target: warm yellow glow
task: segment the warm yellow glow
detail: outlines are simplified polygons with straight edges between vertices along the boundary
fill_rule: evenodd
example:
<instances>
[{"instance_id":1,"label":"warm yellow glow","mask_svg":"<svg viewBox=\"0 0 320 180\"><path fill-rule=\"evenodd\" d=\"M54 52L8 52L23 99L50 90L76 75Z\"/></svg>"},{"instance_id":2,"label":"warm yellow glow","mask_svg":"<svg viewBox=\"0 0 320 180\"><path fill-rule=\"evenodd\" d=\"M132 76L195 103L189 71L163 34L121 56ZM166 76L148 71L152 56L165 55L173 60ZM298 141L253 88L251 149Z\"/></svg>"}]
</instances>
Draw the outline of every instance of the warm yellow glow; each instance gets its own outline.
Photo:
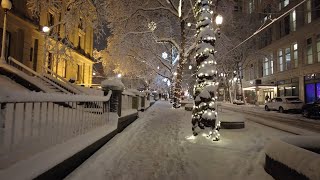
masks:
<instances>
[{"instance_id":1,"label":"warm yellow glow","mask_svg":"<svg viewBox=\"0 0 320 180\"><path fill-rule=\"evenodd\" d=\"M50 30L50 28L46 26L45 25L42 29L43 32L48 33Z\"/></svg>"}]
</instances>

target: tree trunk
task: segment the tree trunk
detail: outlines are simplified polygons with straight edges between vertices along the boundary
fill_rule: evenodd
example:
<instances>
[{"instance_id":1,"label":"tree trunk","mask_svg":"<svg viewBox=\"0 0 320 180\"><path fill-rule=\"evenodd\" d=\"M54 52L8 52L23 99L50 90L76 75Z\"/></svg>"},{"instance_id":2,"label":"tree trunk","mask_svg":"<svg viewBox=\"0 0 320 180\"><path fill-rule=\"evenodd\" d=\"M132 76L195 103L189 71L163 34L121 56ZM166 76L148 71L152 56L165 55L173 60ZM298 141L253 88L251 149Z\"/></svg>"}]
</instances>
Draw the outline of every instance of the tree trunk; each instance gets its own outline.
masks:
<instances>
[{"instance_id":1,"label":"tree trunk","mask_svg":"<svg viewBox=\"0 0 320 180\"><path fill-rule=\"evenodd\" d=\"M181 49L179 53L179 62L177 68L177 73L175 85L174 94L174 102L173 107L176 108L180 107L179 102L180 102L182 86L182 74L184 62L185 41L185 20L182 19L182 16L180 19L181 38Z\"/></svg>"}]
</instances>

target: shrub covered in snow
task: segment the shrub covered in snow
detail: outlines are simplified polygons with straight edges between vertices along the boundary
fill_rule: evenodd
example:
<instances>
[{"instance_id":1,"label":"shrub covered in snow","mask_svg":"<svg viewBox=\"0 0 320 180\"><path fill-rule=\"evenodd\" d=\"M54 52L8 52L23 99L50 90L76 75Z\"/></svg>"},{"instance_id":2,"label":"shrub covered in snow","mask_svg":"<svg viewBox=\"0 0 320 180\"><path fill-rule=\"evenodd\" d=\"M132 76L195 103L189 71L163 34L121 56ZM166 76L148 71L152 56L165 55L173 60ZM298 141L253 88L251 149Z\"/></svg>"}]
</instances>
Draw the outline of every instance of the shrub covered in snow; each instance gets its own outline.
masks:
<instances>
[{"instance_id":1,"label":"shrub covered in snow","mask_svg":"<svg viewBox=\"0 0 320 180\"><path fill-rule=\"evenodd\" d=\"M109 79L102 81L101 86L105 89L118 90L122 90L126 87L124 85L119 78L109 78Z\"/></svg>"}]
</instances>

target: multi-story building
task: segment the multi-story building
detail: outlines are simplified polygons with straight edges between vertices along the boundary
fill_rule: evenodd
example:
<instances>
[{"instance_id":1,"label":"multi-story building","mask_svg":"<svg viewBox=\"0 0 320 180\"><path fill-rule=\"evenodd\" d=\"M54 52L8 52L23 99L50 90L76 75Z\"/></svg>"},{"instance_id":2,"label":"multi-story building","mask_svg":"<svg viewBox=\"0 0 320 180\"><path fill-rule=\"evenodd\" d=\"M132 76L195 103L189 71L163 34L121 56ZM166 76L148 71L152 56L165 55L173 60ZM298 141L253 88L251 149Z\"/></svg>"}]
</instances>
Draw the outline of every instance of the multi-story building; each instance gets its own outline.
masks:
<instances>
[{"instance_id":1,"label":"multi-story building","mask_svg":"<svg viewBox=\"0 0 320 180\"><path fill-rule=\"evenodd\" d=\"M77 84L86 86L90 86L92 82L92 71L93 63L92 59L93 47L93 29L91 28L82 29L81 25L74 27L73 33L65 34L63 26L58 24L61 19L62 10L54 7L51 8L47 11L41 11L39 18L34 18L27 6L27 0L11 0L13 7L8 13L7 20L6 58L10 56L14 58L35 71L41 73L45 72L44 67L45 67L51 70L67 80L74 79ZM42 27L46 26L50 27L56 25L53 30L58 33L60 39L67 38L73 46L70 50L70 54L69 59L56 54L56 53L49 50L46 46L50 41L54 41L49 35L42 32ZM1 10L0 17L1 18L0 25L3 28L3 20L4 14ZM2 35L2 28L1 29L1 37Z\"/></svg>"},{"instance_id":2,"label":"multi-story building","mask_svg":"<svg viewBox=\"0 0 320 180\"><path fill-rule=\"evenodd\" d=\"M269 22L273 20L287 12L288 13L268 27L262 32L259 47L260 51L265 55L261 56L254 56L246 60L245 64L243 84L246 98L252 102L264 103L267 94L270 98L277 96L298 96L307 103L315 100L320 97L320 5L320 0L307 0L302 4L296 7L303 0L279 0L275 6L263 4L261 0L250 0L244 3L244 11L251 13L255 13L261 17L261 21ZM277 8L277 11L272 11L272 8Z\"/></svg>"}]
</instances>

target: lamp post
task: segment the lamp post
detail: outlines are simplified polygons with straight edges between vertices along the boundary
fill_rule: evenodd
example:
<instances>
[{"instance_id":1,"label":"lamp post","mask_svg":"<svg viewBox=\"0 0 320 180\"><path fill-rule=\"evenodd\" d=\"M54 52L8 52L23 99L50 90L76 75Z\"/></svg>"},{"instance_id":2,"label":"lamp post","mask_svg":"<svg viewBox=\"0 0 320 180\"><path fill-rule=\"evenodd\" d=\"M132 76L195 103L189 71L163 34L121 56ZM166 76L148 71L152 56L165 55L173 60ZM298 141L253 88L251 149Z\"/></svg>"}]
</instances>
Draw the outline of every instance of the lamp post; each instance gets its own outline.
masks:
<instances>
[{"instance_id":1,"label":"lamp post","mask_svg":"<svg viewBox=\"0 0 320 180\"><path fill-rule=\"evenodd\" d=\"M43 66L46 67L46 59L47 45L47 41L48 33L50 32L50 28L47 26L43 26L42 30L44 34L44 47L42 48L44 48L43 52L44 50L43 55ZM46 71L45 68L41 68L43 69L43 73Z\"/></svg>"},{"instance_id":2,"label":"lamp post","mask_svg":"<svg viewBox=\"0 0 320 180\"><path fill-rule=\"evenodd\" d=\"M4 17L3 30L2 41L1 58L0 63L6 63L5 56L5 47L6 37L6 33L7 17L7 11L11 9L12 8L12 4L10 0L2 0L1 2L1 6L4 10Z\"/></svg>"}]
</instances>

